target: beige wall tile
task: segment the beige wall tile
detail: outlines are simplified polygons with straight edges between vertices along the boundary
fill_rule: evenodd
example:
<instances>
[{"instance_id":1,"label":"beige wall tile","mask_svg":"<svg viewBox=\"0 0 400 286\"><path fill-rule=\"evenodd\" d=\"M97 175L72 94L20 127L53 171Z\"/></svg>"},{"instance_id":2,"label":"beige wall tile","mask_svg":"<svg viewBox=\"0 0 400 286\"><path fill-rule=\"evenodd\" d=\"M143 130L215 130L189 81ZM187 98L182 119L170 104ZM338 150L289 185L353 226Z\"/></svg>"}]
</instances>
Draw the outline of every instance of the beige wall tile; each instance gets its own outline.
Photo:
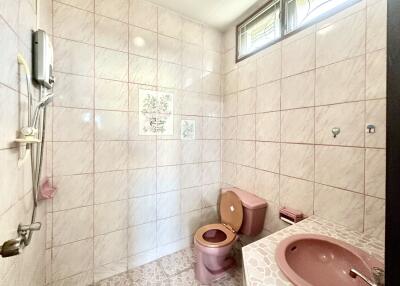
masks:
<instances>
[{"instance_id":1,"label":"beige wall tile","mask_svg":"<svg viewBox=\"0 0 400 286\"><path fill-rule=\"evenodd\" d=\"M279 197L281 207L287 207L303 212L306 216L313 215L313 204L314 186L313 182L301 180L280 175L280 193Z\"/></svg>"},{"instance_id":2,"label":"beige wall tile","mask_svg":"<svg viewBox=\"0 0 400 286\"><path fill-rule=\"evenodd\" d=\"M257 93L255 88L251 88L238 92L238 106L237 104L238 109L237 111L238 115L250 114L254 114L255 113L256 105L256 97Z\"/></svg>"},{"instance_id":3,"label":"beige wall tile","mask_svg":"<svg viewBox=\"0 0 400 286\"><path fill-rule=\"evenodd\" d=\"M329 220L331 220L357 231L362 232L363 228L364 210L364 196L360 194L317 184L315 186L314 209L315 214Z\"/></svg>"},{"instance_id":4,"label":"beige wall tile","mask_svg":"<svg viewBox=\"0 0 400 286\"><path fill-rule=\"evenodd\" d=\"M57 211L75 208L77 207L88 206L92 204L93 200L93 175L89 174L81 174L83 175L63 176L53 177L53 183L57 188L57 195L53 199L53 211Z\"/></svg>"},{"instance_id":5,"label":"beige wall tile","mask_svg":"<svg viewBox=\"0 0 400 286\"><path fill-rule=\"evenodd\" d=\"M281 58L282 56L280 46L279 48L273 49L257 60L257 85L273 81L281 78L281 73L282 67Z\"/></svg>"},{"instance_id":6,"label":"beige wall tile","mask_svg":"<svg viewBox=\"0 0 400 286\"><path fill-rule=\"evenodd\" d=\"M131 141L129 144L129 151L131 155L129 159L129 169L141 168L148 167L156 166L156 146L155 142L149 141Z\"/></svg>"},{"instance_id":7,"label":"beige wall tile","mask_svg":"<svg viewBox=\"0 0 400 286\"><path fill-rule=\"evenodd\" d=\"M90 45L76 42L59 38L54 38L54 70L60 72L72 73L75 74L89 76L94 76L94 56L93 47Z\"/></svg>"},{"instance_id":8,"label":"beige wall tile","mask_svg":"<svg viewBox=\"0 0 400 286\"><path fill-rule=\"evenodd\" d=\"M257 86L257 90L256 111L258 113L264 112L275 111L280 110L281 102L281 84L280 79L276 81ZM283 102L283 97L282 100Z\"/></svg>"},{"instance_id":9,"label":"beige wall tile","mask_svg":"<svg viewBox=\"0 0 400 286\"><path fill-rule=\"evenodd\" d=\"M214 29L207 27L203 27L203 44L205 49L210 50L217 52L221 52L222 48L222 36L220 32Z\"/></svg>"},{"instance_id":10,"label":"beige wall tile","mask_svg":"<svg viewBox=\"0 0 400 286\"><path fill-rule=\"evenodd\" d=\"M320 107L316 107L315 124L315 140L317 144L337 145L356 146L364 147L364 122L365 102L357 102L355 103L349 103L325 106ZM340 132L335 138L333 135L332 128L340 128Z\"/></svg>"},{"instance_id":11,"label":"beige wall tile","mask_svg":"<svg viewBox=\"0 0 400 286\"><path fill-rule=\"evenodd\" d=\"M376 2L374 5L369 5L367 8L367 25L366 50L369 52L377 50L386 47L387 37L387 23L386 25L387 19L387 1L384 0Z\"/></svg>"},{"instance_id":12,"label":"beige wall tile","mask_svg":"<svg viewBox=\"0 0 400 286\"><path fill-rule=\"evenodd\" d=\"M220 182L221 166L220 162L218 161L214 161L216 162L208 162L202 163L202 183L203 185L219 183Z\"/></svg>"},{"instance_id":13,"label":"beige wall tile","mask_svg":"<svg viewBox=\"0 0 400 286\"><path fill-rule=\"evenodd\" d=\"M254 61L251 61L246 64L239 67L238 72L238 89L239 91L247 89L256 86L256 66Z\"/></svg>"},{"instance_id":14,"label":"beige wall tile","mask_svg":"<svg viewBox=\"0 0 400 286\"><path fill-rule=\"evenodd\" d=\"M84 108L92 108L94 100L94 80L93 78L74 75L62 73L56 73L55 76L57 80L54 84L54 93L58 95L54 97L53 102L55 106L69 107Z\"/></svg>"},{"instance_id":15,"label":"beige wall tile","mask_svg":"<svg viewBox=\"0 0 400 286\"><path fill-rule=\"evenodd\" d=\"M232 151L232 155L231 156L236 158L237 163L248 166L254 167L255 165L255 158L256 154L255 147L256 149L255 142L253 141L246 141L238 140L236 143L236 153L233 149Z\"/></svg>"},{"instance_id":16,"label":"beige wall tile","mask_svg":"<svg viewBox=\"0 0 400 286\"><path fill-rule=\"evenodd\" d=\"M250 167L238 165L237 168L237 176L236 183L238 187L246 191L250 192L254 192L255 184L255 173L256 169Z\"/></svg>"},{"instance_id":17,"label":"beige wall tile","mask_svg":"<svg viewBox=\"0 0 400 286\"><path fill-rule=\"evenodd\" d=\"M365 97L365 56L361 56L323 67L316 70L315 103L316 105L320 105L352 101L363 100Z\"/></svg>"},{"instance_id":18,"label":"beige wall tile","mask_svg":"<svg viewBox=\"0 0 400 286\"><path fill-rule=\"evenodd\" d=\"M157 81L157 61L153 59L146 58L137 56L133 56L129 55L129 81L132 82L145 85L156 85Z\"/></svg>"},{"instance_id":19,"label":"beige wall tile","mask_svg":"<svg viewBox=\"0 0 400 286\"><path fill-rule=\"evenodd\" d=\"M94 1L96 0L61 0L58 2L61 2L75 7L94 12Z\"/></svg>"},{"instance_id":20,"label":"beige wall tile","mask_svg":"<svg viewBox=\"0 0 400 286\"><path fill-rule=\"evenodd\" d=\"M129 199L128 212L128 226L134 226L139 225L153 221L155 221L157 216L157 201L156 195L152 195L148 196L137 197Z\"/></svg>"},{"instance_id":21,"label":"beige wall tile","mask_svg":"<svg viewBox=\"0 0 400 286\"><path fill-rule=\"evenodd\" d=\"M128 224L128 204L126 200L122 201L118 201L104 204L94 205L94 234L95 236L127 228Z\"/></svg>"},{"instance_id":22,"label":"beige wall tile","mask_svg":"<svg viewBox=\"0 0 400 286\"><path fill-rule=\"evenodd\" d=\"M181 88L182 80L181 78L182 74L182 70L181 66L175 64L163 62L159 62L158 65L158 73L157 84L160 86L167 88L172 88L177 89Z\"/></svg>"},{"instance_id":23,"label":"beige wall tile","mask_svg":"<svg viewBox=\"0 0 400 286\"><path fill-rule=\"evenodd\" d=\"M198 69L202 69L203 62L202 51L202 47L197 45L189 44L184 43L182 46L182 65Z\"/></svg>"},{"instance_id":24,"label":"beige wall tile","mask_svg":"<svg viewBox=\"0 0 400 286\"><path fill-rule=\"evenodd\" d=\"M284 77L308 71L315 68L315 34L313 33L295 41L289 43L284 41L282 44L282 76Z\"/></svg>"},{"instance_id":25,"label":"beige wall tile","mask_svg":"<svg viewBox=\"0 0 400 286\"><path fill-rule=\"evenodd\" d=\"M315 146L315 181L321 183L353 191L360 193L364 193L364 150L360 148L341 147L331 146Z\"/></svg>"},{"instance_id":26,"label":"beige wall tile","mask_svg":"<svg viewBox=\"0 0 400 286\"><path fill-rule=\"evenodd\" d=\"M129 23L152 31L157 31L157 18L158 20L157 11L157 6L148 1L142 0L130 0L129 15Z\"/></svg>"},{"instance_id":27,"label":"beige wall tile","mask_svg":"<svg viewBox=\"0 0 400 286\"><path fill-rule=\"evenodd\" d=\"M95 66L96 64L95 73L96 77L105 79L109 79L123 81L128 81L128 54L107 49L95 47Z\"/></svg>"},{"instance_id":28,"label":"beige wall tile","mask_svg":"<svg viewBox=\"0 0 400 286\"><path fill-rule=\"evenodd\" d=\"M365 176L365 194L381 198L385 198L386 160L386 151L379 149L366 149Z\"/></svg>"},{"instance_id":29,"label":"beige wall tile","mask_svg":"<svg viewBox=\"0 0 400 286\"><path fill-rule=\"evenodd\" d=\"M128 140L128 112L110 111L100 111L96 111L95 120L95 138L97 141L104 140Z\"/></svg>"},{"instance_id":30,"label":"beige wall tile","mask_svg":"<svg viewBox=\"0 0 400 286\"><path fill-rule=\"evenodd\" d=\"M254 140L255 138L255 121L256 119L254 114L252 115L248 115L238 116L237 123L237 139L242 140Z\"/></svg>"},{"instance_id":31,"label":"beige wall tile","mask_svg":"<svg viewBox=\"0 0 400 286\"><path fill-rule=\"evenodd\" d=\"M156 59L157 57L158 44L157 39L157 33L148 30L133 26L129 26L129 52L137 55Z\"/></svg>"},{"instance_id":32,"label":"beige wall tile","mask_svg":"<svg viewBox=\"0 0 400 286\"><path fill-rule=\"evenodd\" d=\"M96 32L95 42L96 46L98 46L117 50L125 52L128 52L128 25L108 18L96 15L95 20L95 34Z\"/></svg>"},{"instance_id":33,"label":"beige wall tile","mask_svg":"<svg viewBox=\"0 0 400 286\"><path fill-rule=\"evenodd\" d=\"M203 56L203 69L207 71L219 73L221 72L221 56L218 52L207 50L205 50Z\"/></svg>"},{"instance_id":34,"label":"beige wall tile","mask_svg":"<svg viewBox=\"0 0 400 286\"><path fill-rule=\"evenodd\" d=\"M156 223L154 222L140 225L128 229L128 255L132 255L146 251L152 249L156 247Z\"/></svg>"},{"instance_id":35,"label":"beige wall tile","mask_svg":"<svg viewBox=\"0 0 400 286\"><path fill-rule=\"evenodd\" d=\"M180 64L182 61L182 46L180 41L174 38L169 37L160 35L158 37L158 57L161 61L172 62L170 63Z\"/></svg>"},{"instance_id":36,"label":"beige wall tile","mask_svg":"<svg viewBox=\"0 0 400 286\"><path fill-rule=\"evenodd\" d=\"M280 167L280 144L278 143L266 142L256 142L256 168L276 173L279 173Z\"/></svg>"},{"instance_id":37,"label":"beige wall tile","mask_svg":"<svg viewBox=\"0 0 400 286\"><path fill-rule=\"evenodd\" d=\"M88 109L81 109L54 107L53 124L56 126L61 127L53 129L53 141L93 141L93 112Z\"/></svg>"},{"instance_id":38,"label":"beige wall tile","mask_svg":"<svg viewBox=\"0 0 400 286\"><path fill-rule=\"evenodd\" d=\"M104 0L95 0L95 13L98 14L106 16L124 22L128 23L129 13L129 0L117 0L110 2L112 1Z\"/></svg>"},{"instance_id":39,"label":"beige wall tile","mask_svg":"<svg viewBox=\"0 0 400 286\"><path fill-rule=\"evenodd\" d=\"M169 10L165 9L161 7L158 7L158 32L161 34L179 39L181 39L182 35L182 20L181 16Z\"/></svg>"},{"instance_id":40,"label":"beige wall tile","mask_svg":"<svg viewBox=\"0 0 400 286\"><path fill-rule=\"evenodd\" d=\"M53 213L53 236L52 238L53 246L56 246L76 241L81 240L92 237L93 233L93 206L85 207L62 211L56 212Z\"/></svg>"},{"instance_id":41,"label":"beige wall tile","mask_svg":"<svg viewBox=\"0 0 400 286\"><path fill-rule=\"evenodd\" d=\"M196 187L200 186L202 184L201 180L202 172L202 168L201 164L197 163L195 164L185 164L180 166L180 184L181 188L185 188Z\"/></svg>"},{"instance_id":42,"label":"beige wall tile","mask_svg":"<svg viewBox=\"0 0 400 286\"><path fill-rule=\"evenodd\" d=\"M352 16L337 21L317 31L316 38L316 63L317 67L323 66L356 56L361 55L365 52L365 41L366 37L365 24L365 10Z\"/></svg>"},{"instance_id":43,"label":"beige wall tile","mask_svg":"<svg viewBox=\"0 0 400 286\"><path fill-rule=\"evenodd\" d=\"M156 168L143 168L145 169L129 170L128 173L128 184L129 198L138 197L152 194L156 193L157 180L156 177Z\"/></svg>"},{"instance_id":44,"label":"beige wall tile","mask_svg":"<svg viewBox=\"0 0 400 286\"><path fill-rule=\"evenodd\" d=\"M53 142L53 173L55 176L64 175L68 175L85 173L89 173L93 171L93 142Z\"/></svg>"},{"instance_id":45,"label":"beige wall tile","mask_svg":"<svg viewBox=\"0 0 400 286\"><path fill-rule=\"evenodd\" d=\"M237 162L236 150L237 146L237 141L235 140L223 140L222 143L222 160L228 162Z\"/></svg>"},{"instance_id":46,"label":"beige wall tile","mask_svg":"<svg viewBox=\"0 0 400 286\"><path fill-rule=\"evenodd\" d=\"M257 114L256 117L256 140L265 141L272 141L279 142L281 134L280 133L281 116L281 112L271 112L269 113Z\"/></svg>"},{"instance_id":47,"label":"beige wall tile","mask_svg":"<svg viewBox=\"0 0 400 286\"><path fill-rule=\"evenodd\" d=\"M280 173L286 175L303 179L310 180L310 181L314 180L314 145L296 144L281 144L280 165Z\"/></svg>"},{"instance_id":48,"label":"beige wall tile","mask_svg":"<svg viewBox=\"0 0 400 286\"><path fill-rule=\"evenodd\" d=\"M202 36L202 26L199 24L184 18L183 20L182 27L182 40L185 42L198 45L202 45L203 41Z\"/></svg>"},{"instance_id":49,"label":"beige wall tile","mask_svg":"<svg viewBox=\"0 0 400 286\"><path fill-rule=\"evenodd\" d=\"M379 240L384 241L385 237L385 200L375 198L366 196L365 201L365 216L364 231L369 234L379 239Z\"/></svg>"},{"instance_id":50,"label":"beige wall tile","mask_svg":"<svg viewBox=\"0 0 400 286\"><path fill-rule=\"evenodd\" d=\"M68 277L88 270L93 267L93 239L87 239L62 246L54 247L52 253L52 277L53 281Z\"/></svg>"},{"instance_id":51,"label":"beige wall tile","mask_svg":"<svg viewBox=\"0 0 400 286\"><path fill-rule=\"evenodd\" d=\"M237 70L233 70L225 75L224 78L224 85L223 89L224 91L224 95L227 95L232 93L237 92L238 88L238 72Z\"/></svg>"},{"instance_id":52,"label":"beige wall tile","mask_svg":"<svg viewBox=\"0 0 400 286\"><path fill-rule=\"evenodd\" d=\"M53 5L53 31L54 35L63 38L82 42L90 44L93 44L94 38L94 30L93 32L94 24L94 14L66 5L55 2ZM79 29L79 33L75 32Z\"/></svg>"},{"instance_id":53,"label":"beige wall tile","mask_svg":"<svg viewBox=\"0 0 400 286\"><path fill-rule=\"evenodd\" d=\"M282 79L282 98L281 102L282 106L282 109L291 109L296 108L313 106L314 104L315 75L315 71L310 71L293 76Z\"/></svg>"},{"instance_id":54,"label":"beige wall tile","mask_svg":"<svg viewBox=\"0 0 400 286\"><path fill-rule=\"evenodd\" d=\"M295 143L314 143L314 108L303 108L301 109L297 109L285 111L281 111L281 138L282 142Z\"/></svg>"},{"instance_id":55,"label":"beige wall tile","mask_svg":"<svg viewBox=\"0 0 400 286\"><path fill-rule=\"evenodd\" d=\"M128 171L114 171L110 172L96 173L95 176L95 190L94 203L96 204L109 202L126 199L128 198Z\"/></svg>"},{"instance_id":56,"label":"beige wall tile","mask_svg":"<svg viewBox=\"0 0 400 286\"><path fill-rule=\"evenodd\" d=\"M123 111L128 111L128 103L129 91L127 83L119 82L110 80L96 79L95 82L95 108L98 109L116 110Z\"/></svg>"},{"instance_id":57,"label":"beige wall tile","mask_svg":"<svg viewBox=\"0 0 400 286\"><path fill-rule=\"evenodd\" d=\"M237 115L237 102L238 98L237 97L237 93L232 93L234 94L226 95L223 98L223 115L224 117L233 116Z\"/></svg>"},{"instance_id":58,"label":"beige wall tile","mask_svg":"<svg viewBox=\"0 0 400 286\"><path fill-rule=\"evenodd\" d=\"M261 170L256 170L255 185L255 194L266 200L270 202L278 203L279 197L279 174L277 174Z\"/></svg>"},{"instance_id":59,"label":"beige wall tile","mask_svg":"<svg viewBox=\"0 0 400 286\"><path fill-rule=\"evenodd\" d=\"M95 171L98 172L119 170L123 170L127 169L128 163L128 159L126 155L128 151L128 143L125 141L96 141L95 146Z\"/></svg>"},{"instance_id":60,"label":"beige wall tile","mask_svg":"<svg viewBox=\"0 0 400 286\"><path fill-rule=\"evenodd\" d=\"M174 190L178 190L180 187L180 167L178 166L166 166L164 167L157 167L157 192L166 192Z\"/></svg>"},{"instance_id":61,"label":"beige wall tile","mask_svg":"<svg viewBox=\"0 0 400 286\"><path fill-rule=\"evenodd\" d=\"M367 54L366 61L366 99L385 98L386 96L386 50L384 49L378 51Z\"/></svg>"}]
</instances>

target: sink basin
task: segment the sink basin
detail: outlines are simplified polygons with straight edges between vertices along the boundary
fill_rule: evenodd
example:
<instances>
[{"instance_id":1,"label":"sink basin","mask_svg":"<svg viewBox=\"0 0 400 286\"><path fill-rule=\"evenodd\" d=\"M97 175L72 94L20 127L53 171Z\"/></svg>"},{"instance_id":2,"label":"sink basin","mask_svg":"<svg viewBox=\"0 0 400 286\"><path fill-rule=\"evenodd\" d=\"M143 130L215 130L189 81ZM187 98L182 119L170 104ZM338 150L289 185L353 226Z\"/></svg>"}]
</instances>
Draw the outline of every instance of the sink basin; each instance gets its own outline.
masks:
<instances>
[{"instance_id":1,"label":"sink basin","mask_svg":"<svg viewBox=\"0 0 400 286\"><path fill-rule=\"evenodd\" d=\"M340 286L353 285L363 286L368 285L358 277L354 278L350 276L350 269L355 269L362 273L370 280L372 276L371 271L372 267L384 268L382 263L365 252L342 241L322 235L308 234L297 234L289 237L283 240L278 244L275 255L278 266L281 270L294 285L299 286Z\"/></svg>"}]
</instances>

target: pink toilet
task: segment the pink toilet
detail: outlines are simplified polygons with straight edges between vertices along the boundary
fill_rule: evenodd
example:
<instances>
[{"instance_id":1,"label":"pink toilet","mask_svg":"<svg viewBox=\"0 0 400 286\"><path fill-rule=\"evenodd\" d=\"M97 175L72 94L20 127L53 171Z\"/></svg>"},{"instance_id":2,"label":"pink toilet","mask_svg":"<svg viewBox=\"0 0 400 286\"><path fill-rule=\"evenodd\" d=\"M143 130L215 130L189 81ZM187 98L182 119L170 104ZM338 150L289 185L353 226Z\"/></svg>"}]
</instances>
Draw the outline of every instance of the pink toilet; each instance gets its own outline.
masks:
<instances>
[{"instance_id":1,"label":"pink toilet","mask_svg":"<svg viewBox=\"0 0 400 286\"><path fill-rule=\"evenodd\" d=\"M195 266L195 278L202 283L208 284L224 275L225 271L235 265L235 260L230 254L233 246L237 239L239 233L251 236L255 236L262 232L267 205L266 201L252 194L236 188L229 188L227 189L222 189L220 197L219 210L221 221L220 223L205 225L197 230L194 237L195 250L197 259Z\"/></svg>"}]
</instances>

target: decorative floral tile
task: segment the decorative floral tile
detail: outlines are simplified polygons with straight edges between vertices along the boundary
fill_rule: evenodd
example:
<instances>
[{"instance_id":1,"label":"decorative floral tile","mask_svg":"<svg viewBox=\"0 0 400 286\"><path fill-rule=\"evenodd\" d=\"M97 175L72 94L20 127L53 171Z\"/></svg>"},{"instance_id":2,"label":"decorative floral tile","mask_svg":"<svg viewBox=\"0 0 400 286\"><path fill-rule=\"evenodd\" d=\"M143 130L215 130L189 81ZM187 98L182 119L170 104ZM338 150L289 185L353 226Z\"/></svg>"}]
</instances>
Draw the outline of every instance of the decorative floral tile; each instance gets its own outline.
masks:
<instances>
[{"instance_id":1,"label":"decorative floral tile","mask_svg":"<svg viewBox=\"0 0 400 286\"><path fill-rule=\"evenodd\" d=\"M173 135L173 94L170 93L157 91L140 89L139 92L139 135Z\"/></svg>"},{"instance_id":2,"label":"decorative floral tile","mask_svg":"<svg viewBox=\"0 0 400 286\"><path fill-rule=\"evenodd\" d=\"M195 129L196 125L195 124L195 120L181 120L181 139L186 140L194 140L195 138Z\"/></svg>"}]
</instances>

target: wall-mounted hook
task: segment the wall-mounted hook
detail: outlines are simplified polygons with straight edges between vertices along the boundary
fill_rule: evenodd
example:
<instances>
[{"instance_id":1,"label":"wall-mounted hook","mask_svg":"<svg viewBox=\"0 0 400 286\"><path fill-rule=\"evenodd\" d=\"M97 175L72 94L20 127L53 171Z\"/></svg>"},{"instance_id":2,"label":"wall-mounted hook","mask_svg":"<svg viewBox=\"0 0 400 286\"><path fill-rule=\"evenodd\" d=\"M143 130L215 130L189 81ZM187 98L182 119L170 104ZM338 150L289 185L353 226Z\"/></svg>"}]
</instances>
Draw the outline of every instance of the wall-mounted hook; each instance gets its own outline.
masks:
<instances>
[{"instance_id":1,"label":"wall-mounted hook","mask_svg":"<svg viewBox=\"0 0 400 286\"><path fill-rule=\"evenodd\" d=\"M375 133L376 132L376 128L375 125L369 124L367 126L367 133Z\"/></svg>"},{"instance_id":2,"label":"wall-mounted hook","mask_svg":"<svg viewBox=\"0 0 400 286\"><path fill-rule=\"evenodd\" d=\"M340 128L339 127L335 127L333 128L332 129L332 133L334 138L338 137L337 136L340 132Z\"/></svg>"}]
</instances>

